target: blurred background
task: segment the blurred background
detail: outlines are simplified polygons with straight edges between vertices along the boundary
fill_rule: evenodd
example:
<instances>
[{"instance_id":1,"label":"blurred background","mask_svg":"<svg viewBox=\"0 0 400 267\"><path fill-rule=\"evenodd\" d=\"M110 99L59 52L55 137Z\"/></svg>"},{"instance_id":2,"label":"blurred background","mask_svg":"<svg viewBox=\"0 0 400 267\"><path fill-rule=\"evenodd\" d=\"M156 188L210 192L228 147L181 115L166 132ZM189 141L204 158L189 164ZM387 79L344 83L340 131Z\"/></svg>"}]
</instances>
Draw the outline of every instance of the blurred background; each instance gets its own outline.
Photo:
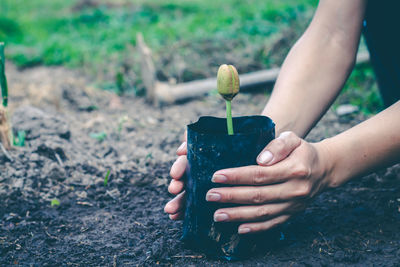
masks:
<instances>
[{"instance_id":1,"label":"blurred background","mask_svg":"<svg viewBox=\"0 0 400 267\"><path fill-rule=\"evenodd\" d=\"M114 91L119 94L134 94L141 97L145 92L141 77L138 51L135 47L137 33L142 32L146 42L152 50L159 80L177 83L215 76L219 65L225 63L234 64L241 73L280 66L290 48L302 33L310 21L317 5L317 0L227 0L221 1L209 0L63 0L0 0L0 41L4 41L7 46L6 54L8 59L19 68L29 68L39 65L60 65L78 70L86 74L98 88ZM355 105L366 115L373 114L381 110L383 106L370 64L366 63L356 67L345 87L343 92L334 105L349 104ZM367 50L361 41L360 50ZM271 88L266 88L267 95Z\"/></svg>"}]
</instances>

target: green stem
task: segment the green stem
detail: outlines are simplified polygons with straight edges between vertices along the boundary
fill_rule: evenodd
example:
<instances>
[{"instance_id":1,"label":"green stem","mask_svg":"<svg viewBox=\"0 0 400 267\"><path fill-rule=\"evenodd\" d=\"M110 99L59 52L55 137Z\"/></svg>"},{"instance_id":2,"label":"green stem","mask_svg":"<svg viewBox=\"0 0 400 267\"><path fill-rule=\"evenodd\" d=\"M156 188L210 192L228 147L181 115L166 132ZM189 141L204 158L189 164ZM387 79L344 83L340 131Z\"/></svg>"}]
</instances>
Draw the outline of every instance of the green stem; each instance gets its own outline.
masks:
<instances>
[{"instance_id":1,"label":"green stem","mask_svg":"<svg viewBox=\"0 0 400 267\"><path fill-rule=\"evenodd\" d=\"M233 135L234 134L233 129L232 115L231 108L231 101L227 100L226 101L226 106L227 122L227 127L228 133L229 135Z\"/></svg>"},{"instance_id":2,"label":"green stem","mask_svg":"<svg viewBox=\"0 0 400 267\"><path fill-rule=\"evenodd\" d=\"M8 90L6 77L5 72L5 64L4 47L4 43L0 42L0 83L2 100L2 105L5 107L7 107L8 103Z\"/></svg>"}]
</instances>

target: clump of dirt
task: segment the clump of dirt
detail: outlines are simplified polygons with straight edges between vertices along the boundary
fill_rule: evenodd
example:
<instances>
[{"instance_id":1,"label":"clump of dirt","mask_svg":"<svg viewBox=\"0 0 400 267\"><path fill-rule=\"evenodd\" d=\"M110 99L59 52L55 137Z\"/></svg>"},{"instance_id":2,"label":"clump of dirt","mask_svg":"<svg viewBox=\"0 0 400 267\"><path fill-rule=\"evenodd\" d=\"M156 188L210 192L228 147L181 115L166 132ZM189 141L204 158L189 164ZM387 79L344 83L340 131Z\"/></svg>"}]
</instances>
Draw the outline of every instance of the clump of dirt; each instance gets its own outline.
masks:
<instances>
[{"instance_id":1,"label":"clump of dirt","mask_svg":"<svg viewBox=\"0 0 400 267\"><path fill-rule=\"evenodd\" d=\"M224 116L225 110L220 99L213 96L180 105L155 109L141 99L126 95L116 107L110 108L111 94L86 87L87 81L76 73L60 68L38 68L18 71L10 65L11 111L14 131L26 131L26 146L10 152L12 162L0 152L0 260L4 265L114 265L229 265L225 262L216 261L184 248L180 240L182 228L181 222L171 222L163 212L163 206L171 197L167 192L169 168L175 158L175 150L180 143L185 125L203 115ZM272 249L265 249L246 261L237 262L230 265L289 265L293 266L347 264L364 265L369 264L395 266L400 260L400 235L398 228L400 217L400 166L393 167L359 179L333 191L327 192L316 198L309 208L280 229L281 241ZM310 140L316 141L340 132L365 119L361 114L350 121L340 121L333 112L329 112L309 135ZM251 115L259 113L267 100L261 92L257 95L241 94L235 101L235 115ZM107 170L112 171L107 184L103 185ZM51 206L52 199L58 199L60 204ZM35 92L42 92L38 98Z\"/></svg>"}]
</instances>

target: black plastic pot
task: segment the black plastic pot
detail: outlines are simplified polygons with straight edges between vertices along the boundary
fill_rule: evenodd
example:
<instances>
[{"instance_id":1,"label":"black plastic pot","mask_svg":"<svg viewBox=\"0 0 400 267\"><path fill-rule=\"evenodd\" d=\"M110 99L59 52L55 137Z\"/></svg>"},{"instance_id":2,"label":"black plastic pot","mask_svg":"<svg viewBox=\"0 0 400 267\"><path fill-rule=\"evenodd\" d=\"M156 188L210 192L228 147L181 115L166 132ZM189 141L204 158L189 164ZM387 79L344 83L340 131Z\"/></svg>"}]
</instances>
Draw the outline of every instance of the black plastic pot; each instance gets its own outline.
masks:
<instances>
[{"instance_id":1,"label":"black plastic pot","mask_svg":"<svg viewBox=\"0 0 400 267\"><path fill-rule=\"evenodd\" d=\"M228 185L219 185L211 182L212 176L217 170L250 165L256 165L256 158L263 149L275 136L275 126L271 119L265 116L233 117L234 135L227 135L226 118L202 117L197 122L187 126L188 167L186 171L187 179L186 189L187 203L184 221L184 226L182 239L190 247L201 251L211 256L228 260L238 260L250 256L259 242L265 242L265 235L239 235L237 231L240 223L224 222L217 223L213 221L213 215L216 210L223 207L232 207L236 205L207 202L205 198L207 191L218 186L223 187Z\"/></svg>"}]
</instances>

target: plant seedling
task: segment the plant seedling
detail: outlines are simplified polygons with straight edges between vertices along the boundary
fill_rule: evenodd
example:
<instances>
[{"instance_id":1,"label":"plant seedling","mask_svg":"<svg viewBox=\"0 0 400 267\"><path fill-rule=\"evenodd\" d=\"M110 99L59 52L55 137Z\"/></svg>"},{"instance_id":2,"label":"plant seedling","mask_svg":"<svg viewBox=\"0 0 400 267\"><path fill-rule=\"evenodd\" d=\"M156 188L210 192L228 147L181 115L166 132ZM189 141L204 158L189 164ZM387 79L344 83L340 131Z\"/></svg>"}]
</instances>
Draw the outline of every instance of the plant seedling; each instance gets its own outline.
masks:
<instances>
[{"instance_id":1,"label":"plant seedling","mask_svg":"<svg viewBox=\"0 0 400 267\"><path fill-rule=\"evenodd\" d=\"M233 65L228 65L224 64L219 67L217 78L217 85L218 93L224 98L226 103L227 125L227 130L229 135L234 135L233 128L232 116L231 107L231 102L234 97L239 93L240 87L240 82L238 73L236 69Z\"/></svg>"},{"instance_id":2,"label":"plant seedling","mask_svg":"<svg viewBox=\"0 0 400 267\"><path fill-rule=\"evenodd\" d=\"M51 200L51 205L52 207L59 206L60 205L60 201L56 198L55 198Z\"/></svg>"},{"instance_id":3,"label":"plant seedling","mask_svg":"<svg viewBox=\"0 0 400 267\"><path fill-rule=\"evenodd\" d=\"M94 133L90 133L89 137L90 136L92 138L97 140L101 142L105 140L107 136L107 135L104 131L102 132Z\"/></svg>"},{"instance_id":4,"label":"plant seedling","mask_svg":"<svg viewBox=\"0 0 400 267\"><path fill-rule=\"evenodd\" d=\"M5 46L3 42L0 42L0 83L1 87L2 103L2 104L5 109L8 105L8 90L7 81L5 73L5 55L4 50Z\"/></svg>"},{"instance_id":5,"label":"plant seedling","mask_svg":"<svg viewBox=\"0 0 400 267\"><path fill-rule=\"evenodd\" d=\"M18 131L17 136L18 137L13 136L13 145L17 147L24 147L25 145L26 132L24 131Z\"/></svg>"},{"instance_id":6,"label":"plant seedling","mask_svg":"<svg viewBox=\"0 0 400 267\"><path fill-rule=\"evenodd\" d=\"M117 129L118 135L122 135L121 134L123 127L123 125L127 122L128 122L129 119L127 115L122 116L120 119L119 117L118 123L118 127Z\"/></svg>"},{"instance_id":7,"label":"plant seedling","mask_svg":"<svg viewBox=\"0 0 400 267\"><path fill-rule=\"evenodd\" d=\"M7 81L5 73L5 62L4 47L4 43L0 42L0 77L1 97L2 103L0 106L0 141L6 150L10 150L12 142L11 132L11 128L8 121L8 115L7 111L8 101L8 90Z\"/></svg>"},{"instance_id":8,"label":"plant seedling","mask_svg":"<svg viewBox=\"0 0 400 267\"><path fill-rule=\"evenodd\" d=\"M104 179L104 186L107 186L108 182L108 179L110 174L110 170L108 170L106 175Z\"/></svg>"}]
</instances>

